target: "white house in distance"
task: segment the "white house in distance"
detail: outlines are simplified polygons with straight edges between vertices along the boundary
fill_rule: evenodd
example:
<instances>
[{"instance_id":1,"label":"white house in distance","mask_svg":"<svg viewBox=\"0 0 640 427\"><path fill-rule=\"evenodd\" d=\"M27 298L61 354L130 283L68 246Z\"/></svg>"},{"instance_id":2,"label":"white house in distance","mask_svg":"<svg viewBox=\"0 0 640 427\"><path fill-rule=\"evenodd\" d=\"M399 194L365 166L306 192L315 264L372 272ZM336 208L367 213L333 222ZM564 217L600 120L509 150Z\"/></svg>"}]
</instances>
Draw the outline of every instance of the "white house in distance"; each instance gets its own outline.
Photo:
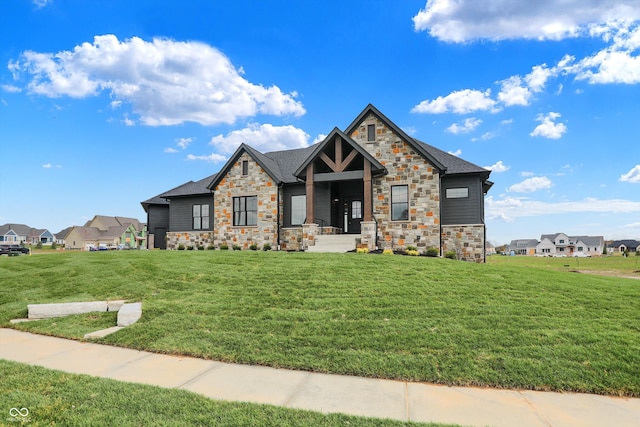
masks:
<instances>
[{"instance_id":1,"label":"white house in distance","mask_svg":"<svg viewBox=\"0 0 640 427\"><path fill-rule=\"evenodd\" d=\"M602 254L604 247L604 236L569 236L564 233L556 233L554 234L545 234L541 236L540 241L533 239L527 239L513 240L508 247L509 252L514 252L515 254L530 255L563 256L597 256Z\"/></svg>"}]
</instances>

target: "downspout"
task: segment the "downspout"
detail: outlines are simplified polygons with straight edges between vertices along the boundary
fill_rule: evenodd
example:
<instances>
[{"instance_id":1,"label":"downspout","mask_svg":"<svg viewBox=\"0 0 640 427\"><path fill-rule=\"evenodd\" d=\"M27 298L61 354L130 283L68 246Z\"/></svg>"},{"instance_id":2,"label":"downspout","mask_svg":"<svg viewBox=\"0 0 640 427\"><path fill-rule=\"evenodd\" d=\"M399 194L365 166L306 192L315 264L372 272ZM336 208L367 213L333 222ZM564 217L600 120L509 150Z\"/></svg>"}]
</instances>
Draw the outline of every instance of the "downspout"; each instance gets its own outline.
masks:
<instances>
[{"instance_id":1,"label":"downspout","mask_svg":"<svg viewBox=\"0 0 640 427\"><path fill-rule=\"evenodd\" d=\"M277 186L277 243L277 250L279 251L281 247L281 211L280 207L281 201L281 191L283 184L281 181Z\"/></svg>"}]
</instances>

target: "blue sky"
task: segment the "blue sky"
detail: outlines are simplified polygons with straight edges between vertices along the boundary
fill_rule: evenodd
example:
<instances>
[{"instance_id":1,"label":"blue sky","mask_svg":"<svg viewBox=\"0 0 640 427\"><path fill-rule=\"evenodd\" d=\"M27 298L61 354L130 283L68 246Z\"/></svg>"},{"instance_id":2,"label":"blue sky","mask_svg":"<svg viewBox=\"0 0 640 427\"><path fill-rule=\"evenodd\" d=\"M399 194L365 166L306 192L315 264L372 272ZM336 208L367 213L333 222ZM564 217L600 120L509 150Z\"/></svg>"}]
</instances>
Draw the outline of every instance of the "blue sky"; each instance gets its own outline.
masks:
<instances>
[{"instance_id":1,"label":"blue sky","mask_svg":"<svg viewBox=\"0 0 640 427\"><path fill-rule=\"evenodd\" d=\"M97 214L146 218L140 202L185 182L201 179L218 171L241 141L264 151L308 146L336 127L343 129L371 102L409 135L492 170L493 187L486 197L487 239L500 244L518 238L538 238L542 234L562 232L572 235L604 235L606 239L640 238L640 2L636 0L505 0L301 1L163 1L3 0L0 9L0 223L22 223L56 232L70 225L80 225Z\"/></svg>"}]
</instances>

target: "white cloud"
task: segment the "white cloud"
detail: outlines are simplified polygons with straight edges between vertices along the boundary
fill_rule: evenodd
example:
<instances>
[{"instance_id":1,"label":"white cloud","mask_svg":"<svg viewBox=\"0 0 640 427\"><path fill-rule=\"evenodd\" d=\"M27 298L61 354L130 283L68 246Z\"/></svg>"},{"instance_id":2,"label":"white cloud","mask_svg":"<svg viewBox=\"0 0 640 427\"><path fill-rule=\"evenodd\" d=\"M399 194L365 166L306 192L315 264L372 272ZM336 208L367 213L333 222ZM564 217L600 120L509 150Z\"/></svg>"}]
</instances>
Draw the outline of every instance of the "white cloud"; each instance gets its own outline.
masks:
<instances>
[{"instance_id":1,"label":"white cloud","mask_svg":"<svg viewBox=\"0 0 640 427\"><path fill-rule=\"evenodd\" d=\"M510 166L505 165L501 160L499 161L493 165L489 166L485 166L484 168L493 171L491 172L500 173L505 172L510 169Z\"/></svg>"},{"instance_id":2,"label":"white cloud","mask_svg":"<svg viewBox=\"0 0 640 427\"><path fill-rule=\"evenodd\" d=\"M495 111L496 101L490 97L491 93L490 89L483 92L477 90L463 89L465 90L455 91L444 97L440 96L432 101L426 100L415 106L411 111L414 113L423 113L438 114L450 112L461 114L465 114L477 111Z\"/></svg>"},{"instance_id":3,"label":"white cloud","mask_svg":"<svg viewBox=\"0 0 640 427\"><path fill-rule=\"evenodd\" d=\"M126 117L121 121L127 126L135 126L135 121L127 117Z\"/></svg>"},{"instance_id":4,"label":"white cloud","mask_svg":"<svg viewBox=\"0 0 640 427\"><path fill-rule=\"evenodd\" d=\"M95 36L93 43L85 42L72 50L53 53L23 52L19 59L9 62L9 69L17 80L23 73L28 77L27 90L32 93L54 98L64 96L79 98L95 96L105 91L115 100L131 104L134 112L140 116L140 122L150 126L180 124L186 122L195 122L203 125L232 124L239 118L253 117L258 114L302 116L306 110L296 98L297 92L284 93L276 86L267 87L249 82L224 54L207 44L195 42L181 42L165 39L156 38L149 42L136 37L122 41L113 35Z\"/></svg>"},{"instance_id":5,"label":"white cloud","mask_svg":"<svg viewBox=\"0 0 640 427\"><path fill-rule=\"evenodd\" d=\"M315 139L312 141L310 145L311 145L324 141L324 139L328 136L325 134L318 134Z\"/></svg>"},{"instance_id":6,"label":"white cloud","mask_svg":"<svg viewBox=\"0 0 640 427\"><path fill-rule=\"evenodd\" d=\"M448 153L454 156L459 157L462 155L462 151L463 150L459 149L455 151L454 152L450 151Z\"/></svg>"},{"instance_id":7,"label":"white cloud","mask_svg":"<svg viewBox=\"0 0 640 427\"><path fill-rule=\"evenodd\" d=\"M640 164L634 166L630 171L625 174L621 175L620 180L621 181L623 182L640 183Z\"/></svg>"},{"instance_id":8,"label":"white cloud","mask_svg":"<svg viewBox=\"0 0 640 427\"><path fill-rule=\"evenodd\" d=\"M192 138L179 138L175 140L176 144L183 150L187 148L193 140Z\"/></svg>"},{"instance_id":9,"label":"white cloud","mask_svg":"<svg viewBox=\"0 0 640 427\"><path fill-rule=\"evenodd\" d=\"M21 88L17 87L18 86L4 84L0 86L4 92L13 93L17 93L21 92Z\"/></svg>"},{"instance_id":10,"label":"white cloud","mask_svg":"<svg viewBox=\"0 0 640 427\"><path fill-rule=\"evenodd\" d=\"M48 164L44 164L43 163L42 168L48 169L52 168L52 164L50 163L46 163Z\"/></svg>"},{"instance_id":11,"label":"white cloud","mask_svg":"<svg viewBox=\"0 0 640 427\"><path fill-rule=\"evenodd\" d=\"M462 124L455 123L448 127L446 131L453 134L462 134L469 133L473 131L481 124L482 124L482 120L475 118L466 118Z\"/></svg>"},{"instance_id":12,"label":"white cloud","mask_svg":"<svg viewBox=\"0 0 640 427\"><path fill-rule=\"evenodd\" d=\"M53 1L54 0L32 0L33 4L38 8L42 8Z\"/></svg>"},{"instance_id":13,"label":"white cloud","mask_svg":"<svg viewBox=\"0 0 640 427\"><path fill-rule=\"evenodd\" d=\"M508 188L507 191L512 192L517 192L528 193L537 191L543 189L549 188L552 186L552 182L546 177L532 177L528 178L521 182L513 185Z\"/></svg>"},{"instance_id":14,"label":"white cloud","mask_svg":"<svg viewBox=\"0 0 640 427\"><path fill-rule=\"evenodd\" d=\"M211 139L210 144L216 147L223 153L233 153L241 143L245 143L250 146L262 152L277 151L298 148L303 148L309 146L309 135L302 130L291 125L285 126L274 126L270 124L258 124L249 124L246 128L229 132L226 136L220 135L215 136Z\"/></svg>"},{"instance_id":15,"label":"white cloud","mask_svg":"<svg viewBox=\"0 0 640 427\"><path fill-rule=\"evenodd\" d=\"M176 153L178 152L178 150L172 147L168 147L164 149L165 154L166 153L171 153L169 154Z\"/></svg>"},{"instance_id":16,"label":"white cloud","mask_svg":"<svg viewBox=\"0 0 640 427\"><path fill-rule=\"evenodd\" d=\"M551 139L560 139L567 130L565 123L557 123L554 121L562 116L559 113L551 112L546 115L538 114L535 120L541 122L529 135L535 137L539 136Z\"/></svg>"},{"instance_id":17,"label":"white cloud","mask_svg":"<svg viewBox=\"0 0 640 427\"><path fill-rule=\"evenodd\" d=\"M640 20L640 11L637 0L541 0L533 2L529 0L428 0L424 9L420 10L413 18L415 31L428 31L431 36L443 41L459 43L481 39L496 40L515 39L560 40L566 38L592 34L593 23Z\"/></svg>"},{"instance_id":18,"label":"white cloud","mask_svg":"<svg viewBox=\"0 0 640 427\"><path fill-rule=\"evenodd\" d=\"M214 163L223 162L227 160L228 159L224 156L216 153L213 153L209 155L200 155L198 156L190 154L187 155L187 160L198 161L204 161Z\"/></svg>"},{"instance_id":19,"label":"white cloud","mask_svg":"<svg viewBox=\"0 0 640 427\"><path fill-rule=\"evenodd\" d=\"M486 200L486 209L488 219L501 219L507 221L511 221L516 218L549 215L555 214L592 213L631 213L640 212L640 202L632 201L621 199L610 199L606 200L590 198L579 201L554 202L554 203L538 201L525 198L507 197L496 199L492 196L488 196Z\"/></svg>"},{"instance_id":20,"label":"white cloud","mask_svg":"<svg viewBox=\"0 0 640 427\"><path fill-rule=\"evenodd\" d=\"M498 94L498 100L506 106L520 105L525 106L529 105L533 94L541 92L546 86L548 79L558 73L556 69L549 69L545 64L533 67L530 73L523 77L516 75L508 78L499 82L501 85L501 90Z\"/></svg>"}]
</instances>

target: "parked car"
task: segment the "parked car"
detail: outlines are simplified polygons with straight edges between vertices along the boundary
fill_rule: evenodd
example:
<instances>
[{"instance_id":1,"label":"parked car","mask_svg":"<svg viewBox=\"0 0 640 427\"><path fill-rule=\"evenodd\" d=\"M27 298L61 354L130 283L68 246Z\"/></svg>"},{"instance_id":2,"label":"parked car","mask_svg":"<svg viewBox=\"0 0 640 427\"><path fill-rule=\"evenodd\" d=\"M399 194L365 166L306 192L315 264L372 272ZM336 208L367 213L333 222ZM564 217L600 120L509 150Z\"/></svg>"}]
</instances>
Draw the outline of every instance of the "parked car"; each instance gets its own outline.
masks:
<instances>
[{"instance_id":1,"label":"parked car","mask_svg":"<svg viewBox=\"0 0 640 427\"><path fill-rule=\"evenodd\" d=\"M587 253L581 252L576 252L572 255L577 258L582 258L591 257L591 255Z\"/></svg>"},{"instance_id":2,"label":"parked car","mask_svg":"<svg viewBox=\"0 0 640 427\"><path fill-rule=\"evenodd\" d=\"M566 254L562 253L557 253L553 255L553 257L557 257L562 258L566 257Z\"/></svg>"},{"instance_id":3,"label":"parked car","mask_svg":"<svg viewBox=\"0 0 640 427\"><path fill-rule=\"evenodd\" d=\"M24 254L28 254L30 253L30 249L16 244L2 244L4 245L0 245L0 248L2 248L2 254L15 255Z\"/></svg>"}]
</instances>

